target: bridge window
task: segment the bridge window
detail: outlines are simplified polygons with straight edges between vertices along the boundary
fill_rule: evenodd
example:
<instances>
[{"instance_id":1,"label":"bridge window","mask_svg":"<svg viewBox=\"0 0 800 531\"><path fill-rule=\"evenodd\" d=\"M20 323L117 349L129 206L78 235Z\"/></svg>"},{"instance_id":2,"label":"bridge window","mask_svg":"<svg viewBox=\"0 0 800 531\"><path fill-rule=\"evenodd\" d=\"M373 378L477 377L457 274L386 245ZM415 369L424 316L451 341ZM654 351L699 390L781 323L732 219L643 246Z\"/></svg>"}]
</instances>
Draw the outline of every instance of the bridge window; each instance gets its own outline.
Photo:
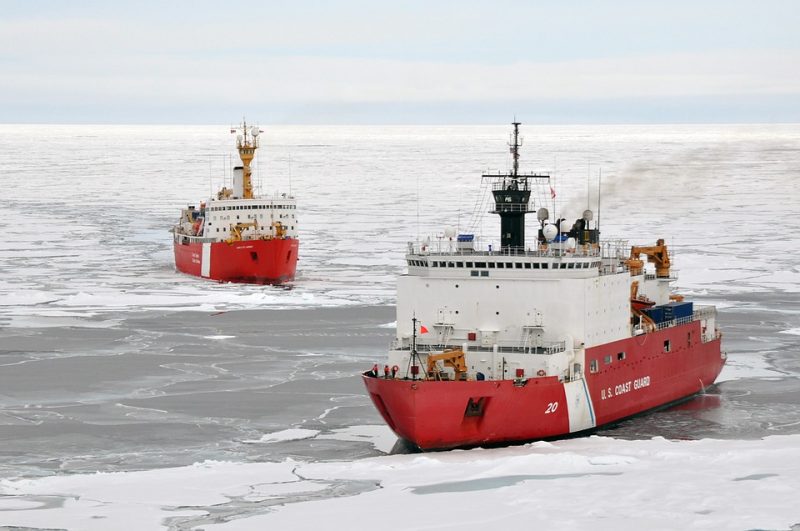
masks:
<instances>
[{"instance_id":1,"label":"bridge window","mask_svg":"<svg viewBox=\"0 0 800 531\"><path fill-rule=\"evenodd\" d=\"M619 352L617 355L617 359L620 360L620 361L625 359L626 358L626 354L623 350L623 352Z\"/></svg>"},{"instance_id":2,"label":"bridge window","mask_svg":"<svg viewBox=\"0 0 800 531\"><path fill-rule=\"evenodd\" d=\"M599 368L598 365L598 360L592 360L590 363L590 373L597 373Z\"/></svg>"},{"instance_id":3,"label":"bridge window","mask_svg":"<svg viewBox=\"0 0 800 531\"><path fill-rule=\"evenodd\" d=\"M504 263L500 262L498 262L496 266L498 268L504 268Z\"/></svg>"},{"instance_id":4,"label":"bridge window","mask_svg":"<svg viewBox=\"0 0 800 531\"><path fill-rule=\"evenodd\" d=\"M479 275L479 271L475 270L472 270L470 273L470 275L474 277L478 277Z\"/></svg>"},{"instance_id":5,"label":"bridge window","mask_svg":"<svg viewBox=\"0 0 800 531\"><path fill-rule=\"evenodd\" d=\"M531 263L527 262L524 264L524 268L527 269L531 269Z\"/></svg>"},{"instance_id":6,"label":"bridge window","mask_svg":"<svg viewBox=\"0 0 800 531\"><path fill-rule=\"evenodd\" d=\"M465 264L467 268L472 268L473 266L473 262L466 262Z\"/></svg>"},{"instance_id":7,"label":"bridge window","mask_svg":"<svg viewBox=\"0 0 800 531\"><path fill-rule=\"evenodd\" d=\"M668 353L669 352L671 351L671 345L670 340L665 340L664 343L664 352Z\"/></svg>"},{"instance_id":8,"label":"bridge window","mask_svg":"<svg viewBox=\"0 0 800 531\"><path fill-rule=\"evenodd\" d=\"M523 267L522 263L519 262L515 263L516 270L517 269L522 269Z\"/></svg>"},{"instance_id":9,"label":"bridge window","mask_svg":"<svg viewBox=\"0 0 800 531\"><path fill-rule=\"evenodd\" d=\"M475 267L478 268L484 268L486 267L486 263L484 262L475 262Z\"/></svg>"},{"instance_id":10,"label":"bridge window","mask_svg":"<svg viewBox=\"0 0 800 531\"><path fill-rule=\"evenodd\" d=\"M604 362L607 366L608 365L612 363L612 356L609 354L604 356Z\"/></svg>"}]
</instances>

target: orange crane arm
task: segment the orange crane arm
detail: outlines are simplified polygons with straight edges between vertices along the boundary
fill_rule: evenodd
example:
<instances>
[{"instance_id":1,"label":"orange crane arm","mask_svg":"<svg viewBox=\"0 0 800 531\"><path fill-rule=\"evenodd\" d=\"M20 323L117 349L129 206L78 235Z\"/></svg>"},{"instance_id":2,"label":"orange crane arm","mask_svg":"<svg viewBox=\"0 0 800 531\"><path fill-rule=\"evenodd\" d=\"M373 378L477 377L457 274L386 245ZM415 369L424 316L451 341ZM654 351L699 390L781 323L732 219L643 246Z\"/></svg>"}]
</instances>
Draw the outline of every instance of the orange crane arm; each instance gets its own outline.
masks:
<instances>
[{"instance_id":1,"label":"orange crane arm","mask_svg":"<svg viewBox=\"0 0 800 531\"><path fill-rule=\"evenodd\" d=\"M668 278L671 264L669 258L668 251L663 239L658 239L655 246L632 246L631 251L630 258L624 262L630 269L632 275L637 275L642 273L643 263L639 256L642 254L647 255L648 262L656 264L656 276L660 278Z\"/></svg>"},{"instance_id":2,"label":"orange crane arm","mask_svg":"<svg viewBox=\"0 0 800 531\"><path fill-rule=\"evenodd\" d=\"M467 369L465 355L462 349L453 349L437 354L429 354L427 358L427 372L428 378L440 380L442 376L441 372L437 367L437 361L442 360L446 366L452 367L455 372L455 380L466 380L467 376Z\"/></svg>"}]
</instances>

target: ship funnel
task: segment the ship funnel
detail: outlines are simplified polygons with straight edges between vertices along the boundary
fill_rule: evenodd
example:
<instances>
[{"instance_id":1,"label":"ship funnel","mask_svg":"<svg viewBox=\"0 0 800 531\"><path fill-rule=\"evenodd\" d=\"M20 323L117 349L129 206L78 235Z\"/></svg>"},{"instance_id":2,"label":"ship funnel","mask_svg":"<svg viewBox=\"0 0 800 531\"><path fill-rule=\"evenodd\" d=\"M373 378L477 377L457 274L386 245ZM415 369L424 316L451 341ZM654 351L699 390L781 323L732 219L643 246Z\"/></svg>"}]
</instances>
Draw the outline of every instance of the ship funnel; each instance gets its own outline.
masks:
<instances>
[{"instance_id":1,"label":"ship funnel","mask_svg":"<svg viewBox=\"0 0 800 531\"><path fill-rule=\"evenodd\" d=\"M236 166L233 171L233 181L232 185L234 198L242 198L244 195L244 185L243 166Z\"/></svg>"}]
</instances>

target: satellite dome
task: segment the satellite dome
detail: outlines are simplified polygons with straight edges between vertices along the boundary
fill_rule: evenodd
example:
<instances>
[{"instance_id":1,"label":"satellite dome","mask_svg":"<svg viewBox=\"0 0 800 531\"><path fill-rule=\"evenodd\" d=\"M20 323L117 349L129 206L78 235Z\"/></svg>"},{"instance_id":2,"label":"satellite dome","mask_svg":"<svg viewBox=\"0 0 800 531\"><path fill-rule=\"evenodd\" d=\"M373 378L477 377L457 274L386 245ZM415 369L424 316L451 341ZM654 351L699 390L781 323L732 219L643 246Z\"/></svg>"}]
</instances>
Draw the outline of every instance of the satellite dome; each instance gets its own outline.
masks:
<instances>
[{"instance_id":1,"label":"satellite dome","mask_svg":"<svg viewBox=\"0 0 800 531\"><path fill-rule=\"evenodd\" d=\"M543 207L543 208L538 209L537 214L537 219L540 221L544 221L548 219L549 217L549 213L548 209Z\"/></svg>"},{"instance_id":2,"label":"satellite dome","mask_svg":"<svg viewBox=\"0 0 800 531\"><path fill-rule=\"evenodd\" d=\"M257 137L259 134L259 129L257 126L253 126L251 129L251 134L253 137Z\"/></svg>"},{"instance_id":3,"label":"satellite dome","mask_svg":"<svg viewBox=\"0 0 800 531\"><path fill-rule=\"evenodd\" d=\"M456 229L452 227L446 227L444 231L444 236L447 238L451 239L455 237L456 235Z\"/></svg>"},{"instance_id":4,"label":"satellite dome","mask_svg":"<svg viewBox=\"0 0 800 531\"><path fill-rule=\"evenodd\" d=\"M543 229L543 235L548 242L552 242L558 234L558 230L556 226L552 224L546 224Z\"/></svg>"},{"instance_id":5,"label":"satellite dome","mask_svg":"<svg viewBox=\"0 0 800 531\"><path fill-rule=\"evenodd\" d=\"M571 237L569 237L566 241L566 248L572 250L576 249L576 242L575 238Z\"/></svg>"}]
</instances>

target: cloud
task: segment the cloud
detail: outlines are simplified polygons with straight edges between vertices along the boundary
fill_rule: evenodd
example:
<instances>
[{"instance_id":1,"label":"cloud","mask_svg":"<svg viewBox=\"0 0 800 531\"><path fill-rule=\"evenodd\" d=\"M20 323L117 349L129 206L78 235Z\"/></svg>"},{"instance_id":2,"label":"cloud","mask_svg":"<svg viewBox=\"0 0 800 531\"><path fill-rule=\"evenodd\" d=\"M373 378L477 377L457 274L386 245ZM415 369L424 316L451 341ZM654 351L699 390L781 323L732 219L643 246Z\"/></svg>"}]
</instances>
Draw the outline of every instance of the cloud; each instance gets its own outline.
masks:
<instances>
[{"instance_id":1,"label":"cloud","mask_svg":"<svg viewBox=\"0 0 800 531\"><path fill-rule=\"evenodd\" d=\"M0 93L24 101L66 101L75 100L128 104L141 100L198 103L213 101L221 103L250 103L267 99L284 102L341 103L408 101L413 102L453 102L554 99L590 100L612 98L762 95L800 94L800 52L723 52L567 61L551 63L523 62L512 64L450 63L368 59L309 57L264 57L242 54L231 57L188 58L177 56L132 55L119 58L99 52L63 60L57 64L39 64L40 68L10 65L0 85Z\"/></svg>"}]
</instances>

